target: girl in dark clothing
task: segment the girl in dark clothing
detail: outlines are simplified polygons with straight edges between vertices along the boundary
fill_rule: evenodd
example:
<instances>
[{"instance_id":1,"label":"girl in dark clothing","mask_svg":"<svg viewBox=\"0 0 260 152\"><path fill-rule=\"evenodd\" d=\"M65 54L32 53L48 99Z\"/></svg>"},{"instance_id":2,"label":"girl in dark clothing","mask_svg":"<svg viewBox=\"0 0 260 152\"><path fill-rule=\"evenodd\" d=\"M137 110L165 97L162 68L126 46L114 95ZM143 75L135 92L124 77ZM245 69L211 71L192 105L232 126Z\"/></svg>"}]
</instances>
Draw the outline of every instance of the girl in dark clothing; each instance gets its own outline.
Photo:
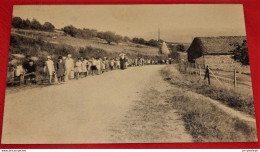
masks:
<instances>
[{"instance_id":1,"label":"girl in dark clothing","mask_svg":"<svg viewBox=\"0 0 260 152\"><path fill-rule=\"evenodd\" d=\"M126 60L124 56L123 55L120 59L120 69L124 70L125 68L126 70Z\"/></svg>"},{"instance_id":2,"label":"girl in dark clothing","mask_svg":"<svg viewBox=\"0 0 260 152\"><path fill-rule=\"evenodd\" d=\"M57 73L58 83L64 83L65 81L64 82L65 74L65 63L62 59L62 56L59 56L58 61L56 64L56 69Z\"/></svg>"}]
</instances>

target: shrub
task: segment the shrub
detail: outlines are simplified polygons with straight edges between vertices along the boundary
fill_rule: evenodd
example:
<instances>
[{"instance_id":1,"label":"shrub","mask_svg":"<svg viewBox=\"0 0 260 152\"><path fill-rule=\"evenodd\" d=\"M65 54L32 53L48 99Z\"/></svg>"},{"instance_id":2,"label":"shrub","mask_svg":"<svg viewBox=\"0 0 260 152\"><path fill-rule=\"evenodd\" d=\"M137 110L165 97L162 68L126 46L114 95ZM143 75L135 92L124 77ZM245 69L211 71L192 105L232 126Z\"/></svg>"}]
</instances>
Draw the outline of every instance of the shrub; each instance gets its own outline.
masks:
<instances>
[{"instance_id":1,"label":"shrub","mask_svg":"<svg viewBox=\"0 0 260 152\"><path fill-rule=\"evenodd\" d=\"M73 27L75 26L70 25L69 26L65 26L62 30L67 34L73 37L77 37L76 36L78 32L77 28Z\"/></svg>"},{"instance_id":2,"label":"shrub","mask_svg":"<svg viewBox=\"0 0 260 152\"><path fill-rule=\"evenodd\" d=\"M34 19L33 19L31 23L31 28L35 30L41 30L42 28L42 26L38 20Z\"/></svg>"},{"instance_id":3,"label":"shrub","mask_svg":"<svg viewBox=\"0 0 260 152\"><path fill-rule=\"evenodd\" d=\"M110 56L109 53L108 53L104 50L103 49L95 48L87 46L88 47L82 48L80 48L79 51L80 56L83 57L91 58L92 56L97 57L106 57Z\"/></svg>"},{"instance_id":4,"label":"shrub","mask_svg":"<svg viewBox=\"0 0 260 152\"><path fill-rule=\"evenodd\" d=\"M43 30L48 31L54 31L55 27L54 25L49 22L45 22L42 27Z\"/></svg>"}]
</instances>

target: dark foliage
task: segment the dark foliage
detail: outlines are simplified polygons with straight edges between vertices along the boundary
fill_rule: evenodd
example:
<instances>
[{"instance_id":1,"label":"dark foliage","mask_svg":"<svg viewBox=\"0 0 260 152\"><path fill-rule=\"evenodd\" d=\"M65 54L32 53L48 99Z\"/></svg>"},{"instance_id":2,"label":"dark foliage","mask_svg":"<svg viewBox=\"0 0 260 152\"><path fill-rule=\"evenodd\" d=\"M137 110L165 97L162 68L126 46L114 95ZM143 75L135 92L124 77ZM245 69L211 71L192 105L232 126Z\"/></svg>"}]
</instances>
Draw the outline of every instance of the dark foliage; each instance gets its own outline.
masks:
<instances>
[{"instance_id":1,"label":"dark foliage","mask_svg":"<svg viewBox=\"0 0 260 152\"><path fill-rule=\"evenodd\" d=\"M28 19L25 20L20 18L21 17L13 17L12 20L12 26L13 28L24 29L42 30L45 31L54 31L55 27L52 23L48 22L45 22L42 26L41 24L38 20L34 19L31 21Z\"/></svg>"},{"instance_id":2,"label":"dark foliage","mask_svg":"<svg viewBox=\"0 0 260 152\"><path fill-rule=\"evenodd\" d=\"M159 46L159 42L153 39L149 40L150 41L147 41L142 38L136 38L136 37L132 39L132 42L135 43L149 46L158 47Z\"/></svg>"},{"instance_id":3,"label":"dark foliage","mask_svg":"<svg viewBox=\"0 0 260 152\"><path fill-rule=\"evenodd\" d=\"M242 44L232 44L236 46L236 48L233 52L234 54L233 59L240 62L244 65L249 65L249 61L248 50L247 42L245 39Z\"/></svg>"}]
</instances>

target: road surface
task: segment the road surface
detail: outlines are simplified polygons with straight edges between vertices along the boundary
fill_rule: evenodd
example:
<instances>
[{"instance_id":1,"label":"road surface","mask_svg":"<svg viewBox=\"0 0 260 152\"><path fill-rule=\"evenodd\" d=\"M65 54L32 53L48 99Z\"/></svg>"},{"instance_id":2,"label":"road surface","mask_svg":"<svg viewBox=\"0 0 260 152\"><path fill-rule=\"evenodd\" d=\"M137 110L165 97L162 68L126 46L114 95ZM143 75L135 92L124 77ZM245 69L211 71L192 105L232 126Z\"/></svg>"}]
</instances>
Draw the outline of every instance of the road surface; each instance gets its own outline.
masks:
<instances>
[{"instance_id":1,"label":"road surface","mask_svg":"<svg viewBox=\"0 0 260 152\"><path fill-rule=\"evenodd\" d=\"M192 137L186 133L183 122L175 111L165 106L163 99L166 95L164 93L167 88L171 86L164 81L160 75L160 70L165 66L161 65L153 65L151 66L137 67L124 70L111 71L97 76L91 76L77 80L72 80L65 84L21 90L19 92L6 94L4 113L2 144L48 144L91 143L126 143L169 142L192 142Z\"/></svg>"}]
</instances>

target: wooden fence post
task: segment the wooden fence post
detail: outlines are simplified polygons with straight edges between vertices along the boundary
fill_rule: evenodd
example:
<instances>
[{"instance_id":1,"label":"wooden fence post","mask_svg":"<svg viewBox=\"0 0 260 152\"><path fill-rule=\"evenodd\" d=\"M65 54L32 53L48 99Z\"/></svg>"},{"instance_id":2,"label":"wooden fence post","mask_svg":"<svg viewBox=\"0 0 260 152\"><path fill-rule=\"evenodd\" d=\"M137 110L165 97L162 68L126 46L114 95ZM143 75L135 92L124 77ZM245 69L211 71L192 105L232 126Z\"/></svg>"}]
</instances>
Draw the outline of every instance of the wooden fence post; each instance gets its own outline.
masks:
<instances>
[{"instance_id":1,"label":"wooden fence post","mask_svg":"<svg viewBox=\"0 0 260 152\"><path fill-rule=\"evenodd\" d=\"M199 75L201 79L201 68L199 63Z\"/></svg>"},{"instance_id":2,"label":"wooden fence post","mask_svg":"<svg viewBox=\"0 0 260 152\"><path fill-rule=\"evenodd\" d=\"M238 86L237 85L236 78L236 69L234 69L234 87Z\"/></svg>"},{"instance_id":3,"label":"wooden fence post","mask_svg":"<svg viewBox=\"0 0 260 152\"><path fill-rule=\"evenodd\" d=\"M195 63L195 73L197 77L198 73L198 69L197 71L198 68L198 65Z\"/></svg>"},{"instance_id":4,"label":"wooden fence post","mask_svg":"<svg viewBox=\"0 0 260 152\"><path fill-rule=\"evenodd\" d=\"M187 63L185 62L184 66L185 64L185 71L184 69L186 75L187 70Z\"/></svg>"}]
</instances>

